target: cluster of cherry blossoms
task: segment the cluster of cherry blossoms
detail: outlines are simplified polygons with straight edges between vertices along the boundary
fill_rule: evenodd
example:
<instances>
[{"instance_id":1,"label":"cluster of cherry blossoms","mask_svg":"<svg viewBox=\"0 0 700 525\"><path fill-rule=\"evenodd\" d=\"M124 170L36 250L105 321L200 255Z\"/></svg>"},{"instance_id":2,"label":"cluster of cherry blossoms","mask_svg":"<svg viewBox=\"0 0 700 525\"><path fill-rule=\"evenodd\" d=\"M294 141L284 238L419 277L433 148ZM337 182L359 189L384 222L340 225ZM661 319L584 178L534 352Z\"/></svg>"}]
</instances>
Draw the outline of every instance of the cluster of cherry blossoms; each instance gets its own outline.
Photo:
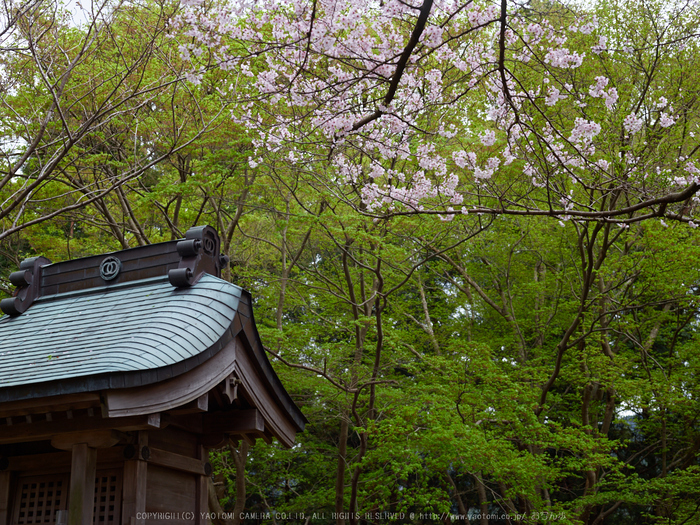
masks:
<instances>
[{"instance_id":1,"label":"cluster of cherry blossoms","mask_svg":"<svg viewBox=\"0 0 700 525\"><path fill-rule=\"evenodd\" d=\"M600 97L605 100L605 104L608 109L612 109L618 98L617 88L612 87L606 90L604 88L609 84L609 78L602 76L595 77L596 84L589 87L589 93L591 97Z\"/></svg>"},{"instance_id":2,"label":"cluster of cherry blossoms","mask_svg":"<svg viewBox=\"0 0 700 525\"><path fill-rule=\"evenodd\" d=\"M182 58L191 64L188 78L197 83L204 73L197 62L205 48L236 80L216 89L236 105L231 116L252 134L255 150L249 160L252 168L279 160L323 179L327 185L356 187L367 210L396 209L453 211L470 194L498 198L501 185L521 176L534 187L546 187L569 204L570 186L591 178L610 177L612 165L622 162L613 149L599 147L597 142L622 130L630 137L655 124L666 130L678 120L673 107L663 96L645 112L620 97L618 84L626 79L612 77L601 64L612 51L608 36L600 33L596 17L572 14L565 24L521 15L515 6L502 27L501 3L442 0L409 1L321 0L313 2L276 0L240 1L218 10L207 7L202 0L187 0L173 30L183 32L189 40L180 47ZM562 215L572 215L571 206L562 204ZM586 63L586 72L572 75Z\"/></svg>"}]
</instances>

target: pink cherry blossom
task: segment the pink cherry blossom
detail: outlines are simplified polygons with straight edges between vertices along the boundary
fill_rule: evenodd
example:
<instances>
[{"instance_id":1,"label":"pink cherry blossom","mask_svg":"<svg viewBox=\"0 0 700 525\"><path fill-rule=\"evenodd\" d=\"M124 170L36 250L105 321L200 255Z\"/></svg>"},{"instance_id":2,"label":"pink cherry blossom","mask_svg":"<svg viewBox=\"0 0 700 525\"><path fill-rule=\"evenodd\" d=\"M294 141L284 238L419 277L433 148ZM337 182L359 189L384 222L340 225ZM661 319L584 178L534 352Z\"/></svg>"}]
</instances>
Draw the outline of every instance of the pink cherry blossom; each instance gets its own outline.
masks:
<instances>
[{"instance_id":1,"label":"pink cherry blossom","mask_svg":"<svg viewBox=\"0 0 700 525\"><path fill-rule=\"evenodd\" d=\"M589 92L590 96L595 97L602 97L604 92L604 88L606 87L609 82L609 78L602 76L595 77L596 83L595 85L589 87Z\"/></svg>"},{"instance_id":2,"label":"pink cherry blossom","mask_svg":"<svg viewBox=\"0 0 700 525\"><path fill-rule=\"evenodd\" d=\"M487 130L480 136L480 140L484 146L485 146L489 147L494 145L496 141L496 136L494 131L492 130Z\"/></svg>"},{"instance_id":3,"label":"pink cherry blossom","mask_svg":"<svg viewBox=\"0 0 700 525\"><path fill-rule=\"evenodd\" d=\"M634 134L638 132L642 129L644 122L634 114L631 114L624 118L623 126L630 134Z\"/></svg>"},{"instance_id":4,"label":"pink cherry blossom","mask_svg":"<svg viewBox=\"0 0 700 525\"><path fill-rule=\"evenodd\" d=\"M581 54L577 52L572 52L567 48L551 48L545 57L545 63L548 63L555 67L566 68L577 68L582 64L585 57L585 53Z\"/></svg>"},{"instance_id":5,"label":"pink cherry blossom","mask_svg":"<svg viewBox=\"0 0 700 525\"><path fill-rule=\"evenodd\" d=\"M598 76L596 79L596 84L589 87L589 96L596 98L604 98L607 109L612 109L618 98L618 94L616 88L612 87L607 90L603 89L609 84L609 78L602 76Z\"/></svg>"},{"instance_id":6,"label":"pink cherry blossom","mask_svg":"<svg viewBox=\"0 0 700 525\"><path fill-rule=\"evenodd\" d=\"M600 125L592 121L588 121L581 118L576 118L574 129L572 131L569 140L574 143L587 144L591 142L596 135L600 133L601 129Z\"/></svg>"},{"instance_id":7,"label":"pink cherry blossom","mask_svg":"<svg viewBox=\"0 0 700 525\"><path fill-rule=\"evenodd\" d=\"M667 128L674 125L675 123L674 119L669 115L665 112L661 112L661 114L659 120L659 125L664 128Z\"/></svg>"},{"instance_id":8,"label":"pink cherry blossom","mask_svg":"<svg viewBox=\"0 0 700 525\"><path fill-rule=\"evenodd\" d=\"M607 50L606 43L607 45L607 37L603 35L602 34L599 38L598 43L591 48L592 52L598 55L602 53Z\"/></svg>"},{"instance_id":9,"label":"pink cherry blossom","mask_svg":"<svg viewBox=\"0 0 700 525\"><path fill-rule=\"evenodd\" d=\"M554 106L558 101L566 98L566 96L560 94L560 90L553 86L550 86L547 91L547 97L545 98L545 102L547 106Z\"/></svg>"}]
</instances>

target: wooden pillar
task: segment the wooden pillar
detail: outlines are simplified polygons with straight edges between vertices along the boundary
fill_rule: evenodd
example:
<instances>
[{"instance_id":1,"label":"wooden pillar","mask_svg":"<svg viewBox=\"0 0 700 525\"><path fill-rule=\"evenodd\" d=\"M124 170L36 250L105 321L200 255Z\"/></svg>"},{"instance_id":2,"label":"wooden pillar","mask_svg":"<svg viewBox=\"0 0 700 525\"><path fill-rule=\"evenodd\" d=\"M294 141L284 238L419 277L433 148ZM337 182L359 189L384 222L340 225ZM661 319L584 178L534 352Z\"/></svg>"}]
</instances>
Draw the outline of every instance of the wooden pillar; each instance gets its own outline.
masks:
<instances>
[{"instance_id":1,"label":"wooden pillar","mask_svg":"<svg viewBox=\"0 0 700 525\"><path fill-rule=\"evenodd\" d=\"M142 517L146 507L147 479L147 462L143 459L141 454L143 447L147 447L148 443L148 433L145 431L140 431L138 437L138 443L135 445L137 449L135 459L125 460L124 467L121 521L122 525L145 525L145 519Z\"/></svg>"},{"instance_id":2,"label":"wooden pillar","mask_svg":"<svg viewBox=\"0 0 700 525\"><path fill-rule=\"evenodd\" d=\"M10 523L10 493L12 472L8 470L0 471L0 523L4 523L6 524Z\"/></svg>"},{"instance_id":3,"label":"wooden pillar","mask_svg":"<svg viewBox=\"0 0 700 525\"><path fill-rule=\"evenodd\" d=\"M69 492L69 502L68 525L92 525L93 521L94 498L96 470L96 449L84 443L77 443L72 446L72 459Z\"/></svg>"},{"instance_id":4,"label":"wooden pillar","mask_svg":"<svg viewBox=\"0 0 700 525\"><path fill-rule=\"evenodd\" d=\"M122 517L122 525L145 525L145 520L140 515L145 512L146 496L147 470L147 464L144 460L127 460L124 464Z\"/></svg>"}]
</instances>

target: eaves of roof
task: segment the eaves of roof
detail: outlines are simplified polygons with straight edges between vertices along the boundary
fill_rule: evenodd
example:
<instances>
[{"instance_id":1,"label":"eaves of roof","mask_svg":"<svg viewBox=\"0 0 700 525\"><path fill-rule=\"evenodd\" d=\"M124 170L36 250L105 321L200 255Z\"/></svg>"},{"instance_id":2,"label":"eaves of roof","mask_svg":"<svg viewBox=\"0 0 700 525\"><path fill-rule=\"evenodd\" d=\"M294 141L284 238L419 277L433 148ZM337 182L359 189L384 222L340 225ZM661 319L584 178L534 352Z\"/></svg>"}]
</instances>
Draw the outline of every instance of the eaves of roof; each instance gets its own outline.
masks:
<instances>
[{"instance_id":1,"label":"eaves of roof","mask_svg":"<svg viewBox=\"0 0 700 525\"><path fill-rule=\"evenodd\" d=\"M242 294L241 288L213 276L204 275L196 285L186 288L174 288L164 276L110 287L41 297L25 314L15 317L3 316L0 320L0 402L62 394L137 386L163 380L185 372L206 360L234 337L232 326Z\"/></svg>"}]
</instances>

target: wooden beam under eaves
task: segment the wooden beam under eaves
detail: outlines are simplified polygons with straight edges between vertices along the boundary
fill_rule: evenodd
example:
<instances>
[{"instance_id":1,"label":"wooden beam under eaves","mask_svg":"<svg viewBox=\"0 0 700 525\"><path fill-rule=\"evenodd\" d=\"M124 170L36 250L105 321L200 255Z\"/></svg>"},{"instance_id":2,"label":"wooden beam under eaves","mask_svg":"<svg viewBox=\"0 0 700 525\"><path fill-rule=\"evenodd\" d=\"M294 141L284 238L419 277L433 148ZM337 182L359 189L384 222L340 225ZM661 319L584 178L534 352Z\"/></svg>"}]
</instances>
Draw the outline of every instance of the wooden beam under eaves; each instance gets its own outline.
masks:
<instances>
[{"instance_id":1,"label":"wooden beam under eaves","mask_svg":"<svg viewBox=\"0 0 700 525\"><path fill-rule=\"evenodd\" d=\"M203 433L208 434L213 434L221 432L235 434L254 434L263 433L265 429L265 423L262 414L256 409L250 409L246 410L237 410L226 412L210 413L203 415Z\"/></svg>"},{"instance_id":2,"label":"wooden beam under eaves","mask_svg":"<svg viewBox=\"0 0 700 525\"><path fill-rule=\"evenodd\" d=\"M94 407L99 409L100 403L100 398L98 393L79 393L62 395L45 398L36 398L14 401L11 403L3 403L0 407L0 418L42 414L49 412L64 412L68 410L79 410Z\"/></svg>"},{"instance_id":3,"label":"wooden beam under eaves","mask_svg":"<svg viewBox=\"0 0 700 525\"><path fill-rule=\"evenodd\" d=\"M42 421L31 423L20 423L5 427L0 434L0 444L6 444L30 441L37 441L49 439L58 434L83 432L114 429L123 432L137 430L157 429L161 427L161 418L159 413L142 416L133 416L118 418L84 417L68 419L57 421Z\"/></svg>"}]
</instances>

